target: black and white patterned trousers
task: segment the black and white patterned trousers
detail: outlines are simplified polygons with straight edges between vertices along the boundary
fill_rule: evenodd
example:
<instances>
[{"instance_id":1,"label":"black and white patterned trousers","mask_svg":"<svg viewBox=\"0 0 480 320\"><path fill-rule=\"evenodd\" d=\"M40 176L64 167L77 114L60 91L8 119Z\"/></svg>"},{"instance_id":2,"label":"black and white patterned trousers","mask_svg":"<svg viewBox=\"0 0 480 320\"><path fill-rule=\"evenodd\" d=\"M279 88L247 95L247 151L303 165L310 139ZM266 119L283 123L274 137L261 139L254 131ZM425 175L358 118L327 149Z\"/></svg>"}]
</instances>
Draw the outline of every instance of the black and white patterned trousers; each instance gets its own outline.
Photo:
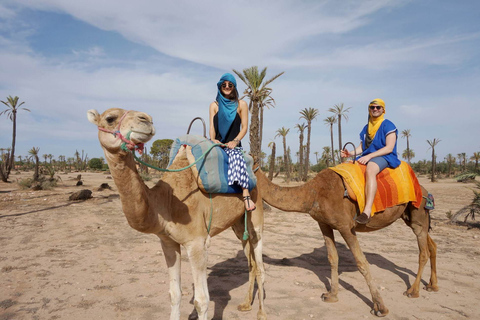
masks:
<instances>
[{"instance_id":1,"label":"black and white patterned trousers","mask_svg":"<svg viewBox=\"0 0 480 320\"><path fill-rule=\"evenodd\" d=\"M224 150L228 156L228 185L232 185L236 183L246 190L249 186L249 178L248 173L246 167L246 163L243 154L243 148L228 149L230 148L224 148Z\"/></svg>"}]
</instances>

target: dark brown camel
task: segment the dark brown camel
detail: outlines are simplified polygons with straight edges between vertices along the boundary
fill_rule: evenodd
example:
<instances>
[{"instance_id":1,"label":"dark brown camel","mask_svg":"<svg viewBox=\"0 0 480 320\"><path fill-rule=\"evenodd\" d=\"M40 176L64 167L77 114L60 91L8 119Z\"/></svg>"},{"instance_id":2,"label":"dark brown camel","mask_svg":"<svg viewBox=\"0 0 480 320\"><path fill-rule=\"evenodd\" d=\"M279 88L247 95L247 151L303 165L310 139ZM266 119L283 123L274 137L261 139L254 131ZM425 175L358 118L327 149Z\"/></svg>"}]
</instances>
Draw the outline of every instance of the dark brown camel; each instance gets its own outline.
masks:
<instances>
[{"instance_id":1,"label":"dark brown camel","mask_svg":"<svg viewBox=\"0 0 480 320\"><path fill-rule=\"evenodd\" d=\"M436 244L428 234L429 226L429 212L424 209L425 203L425 198L418 210L410 203L396 206L374 215L366 225L355 224L354 217L357 210L356 203L344 197L344 187L341 177L333 171L328 169L322 171L313 179L300 186L294 187L281 187L271 182L260 169L256 171L259 196L269 204L283 211L309 213L313 219L317 221L323 234L331 268L331 290L321 296L324 302L338 302L338 254L336 249L333 230L338 230L346 242L353 254L360 271L365 278L370 290L374 306L371 312L378 316L384 316L388 314L388 310L383 301L371 276L368 263L361 249L355 232L369 232L378 230L388 226L401 217L413 231L417 238L419 250L419 268L414 284L403 294L412 298L418 297L422 273L429 258L431 266L431 276L429 284L424 288L428 291L438 291L436 271ZM428 193L422 186L422 193L425 197Z\"/></svg>"}]
</instances>

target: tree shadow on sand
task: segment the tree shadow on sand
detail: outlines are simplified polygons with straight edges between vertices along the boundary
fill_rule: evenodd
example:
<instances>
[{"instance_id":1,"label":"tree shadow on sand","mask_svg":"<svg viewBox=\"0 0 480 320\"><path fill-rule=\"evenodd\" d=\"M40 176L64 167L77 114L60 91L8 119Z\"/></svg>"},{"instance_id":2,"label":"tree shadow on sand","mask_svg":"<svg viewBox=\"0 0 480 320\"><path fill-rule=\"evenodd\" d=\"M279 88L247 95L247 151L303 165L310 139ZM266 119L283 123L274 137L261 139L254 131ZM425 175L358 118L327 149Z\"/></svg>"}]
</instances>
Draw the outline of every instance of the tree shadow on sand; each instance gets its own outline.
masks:
<instances>
[{"instance_id":1,"label":"tree shadow on sand","mask_svg":"<svg viewBox=\"0 0 480 320\"><path fill-rule=\"evenodd\" d=\"M208 268L209 272L208 277L208 285L210 296L210 300L214 302L214 315L211 320L217 320L224 319L224 311L231 299L230 292L248 282L248 271L247 260L242 250L239 250L235 257L218 263ZM312 252L303 254L293 258L285 258L279 259L271 258L265 254L263 257L264 263L277 266L302 268L313 272L324 283L326 290L330 290L330 264L327 257L327 251L325 246L319 248L315 248ZM407 288L411 286L409 277L416 277L416 273L409 269L399 266L387 259L376 253L364 252L369 264L391 272L403 280ZM353 256L350 250L344 244L338 243L336 245L339 257L339 277L342 273L351 272L359 272ZM359 292L353 285L339 278L339 285L345 289L353 293L373 309L373 304L370 297L368 297ZM196 313L194 310L188 319L196 319ZM247 292L243 292L241 297L234 298L242 302L243 296ZM257 288L255 288L254 299L255 301ZM268 287L266 290L266 296L268 296ZM190 302L193 305L193 296ZM428 283L422 280L425 285Z\"/></svg>"}]
</instances>

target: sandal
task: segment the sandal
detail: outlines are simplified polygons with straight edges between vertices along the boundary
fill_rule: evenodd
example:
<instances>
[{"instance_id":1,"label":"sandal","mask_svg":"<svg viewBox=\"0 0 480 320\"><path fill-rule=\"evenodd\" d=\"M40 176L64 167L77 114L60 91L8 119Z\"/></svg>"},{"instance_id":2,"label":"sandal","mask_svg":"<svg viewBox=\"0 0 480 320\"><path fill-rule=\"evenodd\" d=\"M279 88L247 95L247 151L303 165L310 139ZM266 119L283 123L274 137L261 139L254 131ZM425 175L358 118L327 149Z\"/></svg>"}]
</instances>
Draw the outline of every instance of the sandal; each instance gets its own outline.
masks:
<instances>
[{"instance_id":1,"label":"sandal","mask_svg":"<svg viewBox=\"0 0 480 320\"><path fill-rule=\"evenodd\" d=\"M250 196L244 196L243 199L247 202L245 207L246 211L250 212L255 210L256 208L255 203L254 205L253 200L252 202ZM250 203L251 201L253 204L253 208L250 207Z\"/></svg>"},{"instance_id":2,"label":"sandal","mask_svg":"<svg viewBox=\"0 0 480 320\"><path fill-rule=\"evenodd\" d=\"M356 217L355 221L359 224L367 224L369 222L370 218L369 214L368 216L364 211L362 214Z\"/></svg>"}]
</instances>

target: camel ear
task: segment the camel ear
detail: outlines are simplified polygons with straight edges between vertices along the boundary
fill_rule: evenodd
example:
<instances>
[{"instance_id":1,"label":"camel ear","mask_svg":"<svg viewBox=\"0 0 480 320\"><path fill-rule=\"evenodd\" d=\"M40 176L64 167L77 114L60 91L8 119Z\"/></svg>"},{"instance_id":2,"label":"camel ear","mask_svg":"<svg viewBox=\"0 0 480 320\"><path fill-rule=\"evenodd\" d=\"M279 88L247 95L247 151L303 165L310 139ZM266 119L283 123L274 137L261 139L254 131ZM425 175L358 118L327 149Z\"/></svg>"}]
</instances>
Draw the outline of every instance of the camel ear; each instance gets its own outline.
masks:
<instances>
[{"instance_id":1,"label":"camel ear","mask_svg":"<svg viewBox=\"0 0 480 320\"><path fill-rule=\"evenodd\" d=\"M87 111L87 115L88 119L92 124L99 125L100 115L97 110L93 109Z\"/></svg>"}]
</instances>

